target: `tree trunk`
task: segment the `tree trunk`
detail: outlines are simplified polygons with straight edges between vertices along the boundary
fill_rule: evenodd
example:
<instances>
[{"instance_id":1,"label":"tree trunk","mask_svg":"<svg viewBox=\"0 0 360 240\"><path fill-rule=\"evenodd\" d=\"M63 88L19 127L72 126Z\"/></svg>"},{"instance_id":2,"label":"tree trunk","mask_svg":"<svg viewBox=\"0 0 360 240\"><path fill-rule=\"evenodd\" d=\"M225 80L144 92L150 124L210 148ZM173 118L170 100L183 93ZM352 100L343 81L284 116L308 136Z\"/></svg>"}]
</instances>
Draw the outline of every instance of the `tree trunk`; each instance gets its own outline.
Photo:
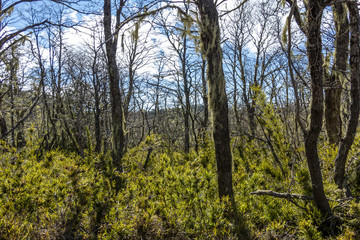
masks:
<instances>
[{"instance_id":1,"label":"tree trunk","mask_svg":"<svg viewBox=\"0 0 360 240\"><path fill-rule=\"evenodd\" d=\"M341 130L342 126L341 117L341 104L342 82L341 80L345 73L347 69L348 52L349 38L349 30L346 7L343 3L336 3L333 7L334 19L336 32L335 41L335 52L334 63L330 77L326 79L325 98L325 116L326 130L328 138L329 143L332 144L338 145L340 141L341 137Z\"/></svg>"},{"instance_id":2,"label":"tree trunk","mask_svg":"<svg viewBox=\"0 0 360 240\"><path fill-rule=\"evenodd\" d=\"M354 0L353 2L347 3L350 15L350 29L351 33L350 48L350 58L351 80L351 98L350 117L345 138L341 142L339 147L337 156L335 160L335 172L334 179L339 188L343 188L344 181L345 177L345 168L347 156L355 137L359 116L360 111L359 106L360 101L359 96L359 83L360 77L359 66L360 62L359 58L360 53L359 48L359 14L357 4Z\"/></svg>"},{"instance_id":3,"label":"tree trunk","mask_svg":"<svg viewBox=\"0 0 360 240\"><path fill-rule=\"evenodd\" d=\"M92 65L91 67L92 71L92 82L94 90L94 100L95 104L94 109L94 115L95 135L95 151L96 153L100 153L101 149L101 124L100 120L101 112L100 105L101 99L100 95L101 85L98 74L98 66L97 68L98 54L96 50L95 49L94 53Z\"/></svg>"},{"instance_id":4,"label":"tree trunk","mask_svg":"<svg viewBox=\"0 0 360 240\"><path fill-rule=\"evenodd\" d=\"M2 103L3 93L0 93L0 140L6 141L7 126L6 121L2 114Z\"/></svg>"},{"instance_id":5,"label":"tree trunk","mask_svg":"<svg viewBox=\"0 0 360 240\"><path fill-rule=\"evenodd\" d=\"M17 95L16 87L16 83L17 81L16 76L18 68L18 60L15 55L14 52L14 48L10 48L12 49L12 59L9 63L10 73L10 84L9 88L11 109L10 126L11 130L14 127L15 123L15 112L17 113L19 111L15 111L15 109L14 95ZM15 132L16 131L12 131L11 136L11 145L16 148Z\"/></svg>"},{"instance_id":6,"label":"tree trunk","mask_svg":"<svg viewBox=\"0 0 360 240\"><path fill-rule=\"evenodd\" d=\"M256 102L255 100L252 100L252 102L248 104L246 104L247 108L248 117L249 123L249 128L251 135L251 139L255 138L257 125L256 122L256 117L255 113L256 109L255 110Z\"/></svg>"},{"instance_id":7,"label":"tree trunk","mask_svg":"<svg viewBox=\"0 0 360 240\"><path fill-rule=\"evenodd\" d=\"M184 86L185 102L184 123L184 131L185 129L184 138L184 150L186 154L188 154L190 150L190 122L189 124L190 118L190 88L187 73L187 64L186 60L187 54L187 36L185 35L183 39L183 49L181 58L182 64L182 74ZM185 31L187 31L186 28L186 24L185 27Z\"/></svg>"},{"instance_id":8,"label":"tree trunk","mask_svg":"<svg viewBox=\"0 0 360 240\"><path fill-rule=\"evenodd\" d=\"M132 97L133 99L134 89L135 78L136 68L135 63L137 55L138 47L138 38L133 38L133 41L129 58L128 74L129 80L129 86L127 94L125 98L123 106L124 112L124 116L125 122L127 121L129 113L129 108ZM138 31L138 28L137 30L134 31Z\"/></svg>"},{"instance_id":9,"label":"tree trunk","mask_svg":"<svg viewBox=\"0 0 360 240\"><path fill-rule=\"evenodd\" d=\"M230 201L229 215L230 219L234 221L237 234L240 239L248 239L249 237L243 222L236 209L232 181L232 158L230 144L230 138L228 118L228 109L227 98L225 90L225 79L222 62L222 51L220 43L220 31L216 6L213 0L196 0L201 19L201 32L202 50L207 62L207 82L209 94L209 105L211 112L211 118L213 130L213 137L215 145L215 153L217 166L218 188L220 198L229 197Z\"/></svg>"},{"instance_id":10,"label":"tree trunk","mask_svg":"<svg viewBox=\"0 0 360 240\"><path fill-rule=\"evenodd\" d=\"M238 45L236 40L234 49L235 49L233 58L232 67L232 78L234 87L233 100L233 109L236 122L236 129L240 129L241 127L241 123L238 108L238 100L237 102L238 93L236 71L237 57L238 59L237 53Z\"/></svg>"},{"instance_id":11,"label":"tree trunk","mask_svg":"<svg viewBox=\"0 0 360 240\"><path fill-rule=\"evenodd\" d=\"M328 201L325 195L319 157L318 158L317 142L322 127L323 117L323 71L322 50L322 46L320 30L323 8L317 0L309 0L307 14L308 25L307 34L307 49L311 81L311 107L310 124L309 129L305 137L305 150L312 183L312 189L315 203L323 215L328 216L333 215Z\"/></svg>"},{"instance_id":12,"label":"tree trunk","mask_svg":"<svg viewBox=\"0 0 360 240\"><path fill-rule=\"evenodd\" d=\"M219 194L220 198L226 196L233 197L232 174L232 158L230 146L230 140L228 118L228 111L227 98L225 90L225 80L222 63L222 52L220 44L220 31L216 6L212 0L200 0L197 1L201 19L201 38L203 45L203 54L205 55L207 62L207 81L209 92L209 102L211 113L213 129L213 136L215 144L215 150L217 165Z\"/></svg>"},{"instance_id":13,"label":"tree trunk","mask_svg":"<svg viewBox=\"0 0 360 240\"><path fill-rule=\"evenodd\" d=\"M190 151L190 120L190 106L186 104L185 108L184 121L184 150L185 154L188 154ZM187 99L187 96L186 97Z\"/></svg>"},{"instance_id":14,"label":"tree trunk","mask_svg":"<svg viewBox=\"0 0 360 240\"><path fill-rule=\"evenodd\" d=\"M111 103L112 125L112 155L114 166L120 171L122 171L122 165L121 161L125 144L124 123L124 113L123 109L122 98L119 85L120 81L120 77L116 59L117 42L118 38L118 32L112 33L111 28L112 17L111 10L111 0L104 0L104 26L105 40L107 60L107 65L109 77L110 85L110 99ZM121 0L119 9L117 9L117 15L119 16L116 20L120 19L121 10L125 3ZM116 28L118 31L119 22L116 22Z\"/></svg>"},{"instance_id":15,"label":"tree trunk","mask_svg":"<svg viewBox=\"0 0 360 240\"><path fill-rule=\"evenodd\" d=\"M201 135L203 143L205 146L206 133L208 125L209 119L209 115L208 96L207 86L206 77L206 61L203 56L202 61L201 69L202 87L203 105L204 116L203 119L201 129Z\"/></svg>"},{"instance_id":16,"label":"tree trunk","mask_svg":"<svg viewBox=\"0 0 360 240\"><path fill-rule=\"evenodd\" d=\"M93 84L94 88L95 108L94 114L95 126L95 142L96 140L95 151L96 153L100 153L101 149L101 129L100 116L101 112L100 107L100 97L99 92L100 88L98 80L96 74L94 74Z\"/></svg>"}]
</instances>

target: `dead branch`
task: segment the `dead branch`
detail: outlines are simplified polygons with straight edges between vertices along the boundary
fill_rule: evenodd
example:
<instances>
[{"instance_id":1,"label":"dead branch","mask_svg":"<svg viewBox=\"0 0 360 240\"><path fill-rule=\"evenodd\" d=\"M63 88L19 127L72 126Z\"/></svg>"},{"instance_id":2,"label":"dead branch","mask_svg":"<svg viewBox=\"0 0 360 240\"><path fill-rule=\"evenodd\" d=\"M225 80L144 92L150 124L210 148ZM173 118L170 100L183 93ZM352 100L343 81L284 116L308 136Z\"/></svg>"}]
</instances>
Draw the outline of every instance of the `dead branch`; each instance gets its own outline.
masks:
<instances>
[{"instance_id":1,"label":"dead branch","mask_svg":"<svg viewBox=\"0 0 360 240\"><path fill-rule=\"evenodd\" d=\"M275 197L279 198L292 199L310 200L313 200L313 197L311 196L302 195L298 194L284 193L280 193L269 190L260 190L250 193L252 195L263 195Z\"/></svg>"}]
</instances>

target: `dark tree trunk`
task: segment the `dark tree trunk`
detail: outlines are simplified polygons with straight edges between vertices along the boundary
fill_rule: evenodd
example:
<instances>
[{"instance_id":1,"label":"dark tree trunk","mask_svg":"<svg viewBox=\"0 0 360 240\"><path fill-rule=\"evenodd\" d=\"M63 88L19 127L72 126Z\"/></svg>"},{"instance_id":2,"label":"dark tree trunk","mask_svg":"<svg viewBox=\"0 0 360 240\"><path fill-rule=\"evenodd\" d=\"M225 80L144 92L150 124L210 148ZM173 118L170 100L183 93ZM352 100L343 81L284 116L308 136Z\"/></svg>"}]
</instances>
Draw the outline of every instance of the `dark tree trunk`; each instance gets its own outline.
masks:
<instances>
[{"instance_id":1,"label":"dark tree trunk","mask_svg":"<svg viewBox=\"0 0 360 240\"><path fill-rule=\"evenodd\" d=\"M185 139L184 144L184 150L186 154L188 154L190 150L190 90L188 78L187 74L186 59L187 42L187 38L185 35L183 42L184 46L182 57L182 73L184 85L185 102L184 121L184 125L185 131L184 135Z\"/></svg>"},{"instance_id":2,"label":"dark tree trunk","mask_svg":"<svg viewBox=\"0 0 360 240\"><path fill-rule=\"evenodd\" d=\"M202 86L203 104L204 105L203 107L204 115L202 123L202 128L201 132L203 143L205 143L205 138L209 120L209 116L208 95L206 79L206 61L203 57L202 62L201 70Z\"/></svg>"},{"instance_id":3,"label":"dark tree trunk","mask_svg":"<svg viewBox=\"0 0 360 240\"><path fill-rule=\"evenodd\" d=\"M325 99L325 116L326 130L328 138L329 143L332 144L338 145L340 141L341 137L341 130L342 126L341 117L341 107L342 79L347 69L348 52L349 38L349 30L346 7L343 3L336 3L333 7L334 18L336 31L335 42L335 52L334 63L332 71L330 77L326 78Z\"/></svg>"},{"instance_id":4,"label":"dark tree trunk","mask_svg":"<svg viewBox=\"0 0 360 240\"><path fill-rule=\"evenodd\" d=\"M230 138L228 118L228 109L227 98L225 90L225 79L222 62L222 51L220 43L220 31L216 6L213 0L196 0L199 11L201 20L200 26L201 30L202 51L207 61L207 81L209 96L209 107L211 111L211 118L213 130L213 137L215 145L215 156L216 156L219 197L229 197L230 201L229 216L232 221L234 221L236 231L240 239L248 239L248 233L244 224L236 209L232 181L232 158L230 144Z\"/></svg>"},{"instance_id":5,"label":"dark tree trunk","mask_svg":"<svg viewBox=\"0 0 360 240\"><path fill-rule=\"evenodd\" d=\"M308 22L307 23L308 27L307 32L307 49L311 81L311 107L310 124L309 129L305 137L305 150L312 183L312 189L315 203L323 215L328 216L333 215L328 201L325 195L321 170L317 147L318 138L322 127L323 117L323 72L322 49L321 35L320 32L321 20L323 9L318 0L309 0L308 3L307 18Z\"/></svg>"},{"instance_id":6,"label":"dark tree trunk","mask_svg":"<svg viewBox=\"0 0 360 240\"><path fill-rule=\"evenodd\" d=\"M220 31L216 6L213 0L196 0L199 11L201 20L200 29L201 27L201 37L203 54L207 61L207 83L209 95L209 107L211 111L211 119L213 130L213 137L215 145L215 153L217 168L219 198L229 197L230 203L228 208L229 214L229 219L234 222L236 233L240 239L249 239L248 232L243 221L236 208L232 183L232 157L230 145L230 138L228 116L228 106L225 88L225 79L222 62L222 51L220 43Z\"/></svg>"},{"instance_id":7,"label":"dark tree trunk","mask_svg":"<svg viewBox=\"0 0 360 240\"><path fill-rule=\"evenodd\" d=\"M117 48L118 32L112 33L111 28L112 17L111 10L111 0L104 0L104 26L105 40L107 60L108 61L107 65L110 83L110 98L111 104L112 126L112 156L114 165L118 168L119 171L122 171L122 166L121 162L125 145L124 122L124 113L123 109L122 98L119 85L120 83L120 77L118 67L116 61L116 52ZM117 9L117 16L116 29L118 30L121 11L125 1L121 0L120 3L119 9Z\"/></svg>"},{"instance_id":8,"label":"dark tree trunk","mask_svg":"<svg viewBox=\"0 0 360 240\"><path fill-rule=\"evenodd\" d=\"M347 156L355 137L359 116L360 111L359 106L360 101L359 98L359 86L360 74L359 70L360 66L359 64L360 62L359 58L360 53L359 48L359 13L357 4L354 0L353 2L347 3L350 15L350 29L351 33L350 46L350 58L351 80L351 98L350 117L347 129L345 138L341 142L339 147L337 156L335 160L335 172L334 179L339 188L343 188L344 181L345 177L345 168Z\"/></svg>"},{"instance_id":9,"label":"dark tree trunk","mask_svg":"<svg viewBox=\"0 0 360 240\"><path fill-rule=\"evenodd\" d=\"M251 95L250 88L247 87L247 83L245 69L245 65L243 61L242 51L240 49L238 58L240 69L241 76L241 80L243 85L242 88L242 92L243 100L245 104L247 113L248 123L248 129L250 133L250 140L252 140L255 136L256 132L256 128L255 109L256 101L250 102L251 96L248 96L248 94Z\"/></svg>"},{"instance_id":10,"label":"dark tree trunk","mask_svg":"<svg viewBox=\"0 0 360 240\"><path fill-rule=\"evenodd\" d=\"M7 126L5 118L3 117L1 113L0 114L0 132L1 130L0 140L4 140L4 141L6 140L6 136L5 134L7 131Z\"/></svg>"},{"instance_id":11,"label":"dark tree trunk","mask_svg":"<svg viewBox=\"0 0 360 240\"><path fill-rule=\"evenodd\" d=\"M10 126L11 130L14 127L15 123L15 114L19 112L15 110L15 107L14 96L18 94L18 92L16 86L17 78L16 76L18 68L18 59L15 55L14 52L14 48L12 48L12 57L11 55L12 60L9 62L10 76L10 84L9 88L11 109ZM16 142L15 135L15 131L12 131L11 136L11 144L13 147L17 147Z\"/></svg>"},{"instance_id":12,"label":"dark tree trunk","mask_svg":"<svg viewBox=\"0 0 360 240\"><path fill-rule=\"evenodd\" d=\"M213 129L213 136L215 144L215 151L217 164L218 180L218 188L220 198L226 196L233 197L232 174L232 158L230 146L230 140L228 118L228 111L227 98L225 90L225 80L222 63L222 52L220 44L220 32L217 12L215 3L211 0L200 0L197 1L201 19L201 38L203 46L203 54L205 55L207 62L207 81L209 92L209 102L211 113Z\"/></svg>"},{"instance_id":13,"label":"dark tree trunk","mask_svg":"<svg viewBox=\"0 0 360 240\"><path fill-rule=\"evenodd\" d=\"M252 102L248 104L246 104L247 108L249 124L249 128L251 135L252 139L254 136L255 138L257 125L256 122L256 117L255 113L256 109L255 110L256 102L255 100L252 100Z\"/></svg>"},{"instance_id":14,"label":"dark tree trunk","mask_svg":"<svg viewBox=\"0 0 360 240\"><path fill-rule=\"evenodd\" d=\"M100 153L101 149L101 129L100 116L101 112L100 107L100 103L99 88L98 83L95 83L94 85L94 89L95 107L94 115L95 125L95 140L96 142L95 147L95 151L96 153Z\"/></svg>"},{"instance_id":15,"label":"dark tree trunk","mask_svg":"<svg viewBox=\"0 0 360 240\"><path fill-rule=\"evenodd\" d=\"M188 101L188 99L186 99L184 119L184 151L187 155L190 151L190 104ZM185 98L189 98L189 96L185 96Z\"/></svg>"},{"instance_id":16,"label":"dark tree trunk","mask_svg":"<svg viewBox=\"0 0 360 240\"><path fill-rule=\"evenodd\" d=\"M102 145L103 147L102 151L105 155L108 151L109 147L109 138L111 130L111 118L109 115L109 107L107 95L106 93L109 92L108 85L109 84L103 84L102 89L102 93L101 98L104 105L102 109L103 114L103 118L101 120L101 125L104 132L102 140Z\"/></svg>"},{"instance_id":17,"label":"dark tree trunk","mask_svg":"<svg viewBox=\"0 0 360 240\"><path fill-rule=\"evenodd\" d=\"M95 127L95 151L96 153L100 153L101 149L101 131L100 116L99 99L95 100L95 108L96 108L94 113Z\"/></svg>"},{"instance_id":18,"label":"dark tree trunk","mask_svg":"<svg viewBox=\"0 0 360 240\"><path fill-rule=\"evenodd\" d=\"M1 93L0 98L0 140L4 140L4 141L6 140L7 126L6 121L2 114L2 100L3 96L1 96L2 94L1 92L0 95Z\"/></svg>"},{"instance_id":19,"label":"dark tree trunk","mask_svg":"<svg viewBox=\"0 0 360 240\"><path fill-rule=\"evenodd\" d=\"M129 109L131 100L133 98L134 88L135 78L136 68L135 63L137 55L138 47L138 38L133 38L133 44L130 55L128 71L129 77L129 86L127 94L125 98L124 105L123 110L124 108L124 116L125 122L127 121L129 113Z\"/></svg>"},{"instance_id":20,"label":"dark tree trunk","mask_svg":"<svg viewBox=\"0 0 360 240\"><path fill-rule=\"evenodd\" d=\"M96 153L100 153L101 149L101 126L100 117L101 113L100 104L101 99L100 98L100 92L101 84L98 76L97 61L97 51L94 51L94 56L92 66L92 82L94 89L94 99L95 103L94 110L95 133L95 151Z\"/></svg>"},{"instance_id":21,"label":"dark tree trunk","mask_svg":"<svg viewBox=\"0 0 360 240\"><path fill-rule=\"evenodd\" d=\"M236 73L236 68L238 55L236 50L238 49L238 43L236 40L235 44L235 48L232 65L232 77L234 88L233 100L234 104L233 109L236 122L236 128L240 130L241 124L238 108L238 103L237 99L238 95L238 87Z\"/></svg>"}]
</instances>

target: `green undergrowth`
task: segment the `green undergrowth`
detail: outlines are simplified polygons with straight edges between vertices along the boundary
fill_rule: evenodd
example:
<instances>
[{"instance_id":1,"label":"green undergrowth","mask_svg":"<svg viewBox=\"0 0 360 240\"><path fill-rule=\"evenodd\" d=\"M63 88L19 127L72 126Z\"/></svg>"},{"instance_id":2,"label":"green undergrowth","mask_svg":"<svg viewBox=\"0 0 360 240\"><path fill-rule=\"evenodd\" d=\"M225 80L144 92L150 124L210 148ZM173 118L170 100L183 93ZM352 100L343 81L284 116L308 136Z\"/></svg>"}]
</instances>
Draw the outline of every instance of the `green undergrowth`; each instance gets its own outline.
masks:
<instances>
[{"instance_id":1,"label":"green undergrowth","mask_svg":"<svg viewBox=\"0 0 360 240\"><path fill-rule=\"evenodd\" d=\"M157 150L151 154L147 169L142 168L151 142L160 141L152 139L145 142L135 149L130 150L124 159L125 173L119 173L112 167L110 156L89 156L82 158L75 154L58 151L51 151L38 155L36 145L17 150L2 143L1 148L0 169L0 239L146 239L221 238L231 236L233 227L224 216L224 204L218 200L217 195L215 168L211 162L213 157L211 152L204 151L199 155L193 154L185 157L180 153Z\"/></svg>"},{"instance_id":2,"label":"green undergrowth","mask_svg":"<svg viewBox=\"0 0 360 240\"><path fill-rule=\"evenodd\" d=\"M0 239L236 239L234 232L235 226L227 220L225 211L226 199L220 203L217 193L216 169L211 141L197 153L193 152L187 155L168 150L160 136L152 135L135 148L129 149L124 159L124 173L116 172L109 155L96 155L91 152L85 152L83 159L76 154L57 150L42 152L35 141L28 139L26 148L15 149L2 142L0 148ZM323 237L318 228L324 220L311 201L281 199L270 196L259 196L251 193L260 190L270 190L280 193L291 193L311 196L310 176L303 158L297 159L283 135L281 125L262 122L265 133L270 134L275 143L271 152L268 143L244 138L237 138L232 140L234 165L233 179L237 209L243 215L253 239L359 239L360 206L357 199L337 200L345 198L345 193L337 189L332 182L333 160L337 151L331 146L323 145L319 152L321 158L326 193L335 212L342 220L341 233L336 237ZM359 197L359 178L358 147L360 141L358 137L350 154L352 159L349 165L349 185L354 196ZM303 149L296 153L303 157ZM274 151L277 157L275 161Z\"/></svg>"}]
</instances>

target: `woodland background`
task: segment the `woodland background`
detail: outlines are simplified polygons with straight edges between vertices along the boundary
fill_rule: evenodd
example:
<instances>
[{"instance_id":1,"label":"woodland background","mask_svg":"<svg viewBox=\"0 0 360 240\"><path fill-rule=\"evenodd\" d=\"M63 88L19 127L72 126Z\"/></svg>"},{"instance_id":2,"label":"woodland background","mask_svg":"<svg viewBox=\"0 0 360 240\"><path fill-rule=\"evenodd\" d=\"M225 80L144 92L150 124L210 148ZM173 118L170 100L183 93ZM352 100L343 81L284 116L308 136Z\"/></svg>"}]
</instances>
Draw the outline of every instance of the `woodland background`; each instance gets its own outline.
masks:
<instances>
[{"instance_id":1,"label":"woodland background","mask_svg":"<svg viewBox=\"0 0 360 240\"><path fill-rule=\"evenodd\" d=\"M358 239L360 235L360 163L359 156L360 136L357 131L360 107L359 102L360 59L359 42L359 2L354 0L339 1L331 0L258 0L238 1L188 0L180 1L116 0L93 1L71 0L6 0L0 3L0 239Z\"/></svg>"}]
</instances>

